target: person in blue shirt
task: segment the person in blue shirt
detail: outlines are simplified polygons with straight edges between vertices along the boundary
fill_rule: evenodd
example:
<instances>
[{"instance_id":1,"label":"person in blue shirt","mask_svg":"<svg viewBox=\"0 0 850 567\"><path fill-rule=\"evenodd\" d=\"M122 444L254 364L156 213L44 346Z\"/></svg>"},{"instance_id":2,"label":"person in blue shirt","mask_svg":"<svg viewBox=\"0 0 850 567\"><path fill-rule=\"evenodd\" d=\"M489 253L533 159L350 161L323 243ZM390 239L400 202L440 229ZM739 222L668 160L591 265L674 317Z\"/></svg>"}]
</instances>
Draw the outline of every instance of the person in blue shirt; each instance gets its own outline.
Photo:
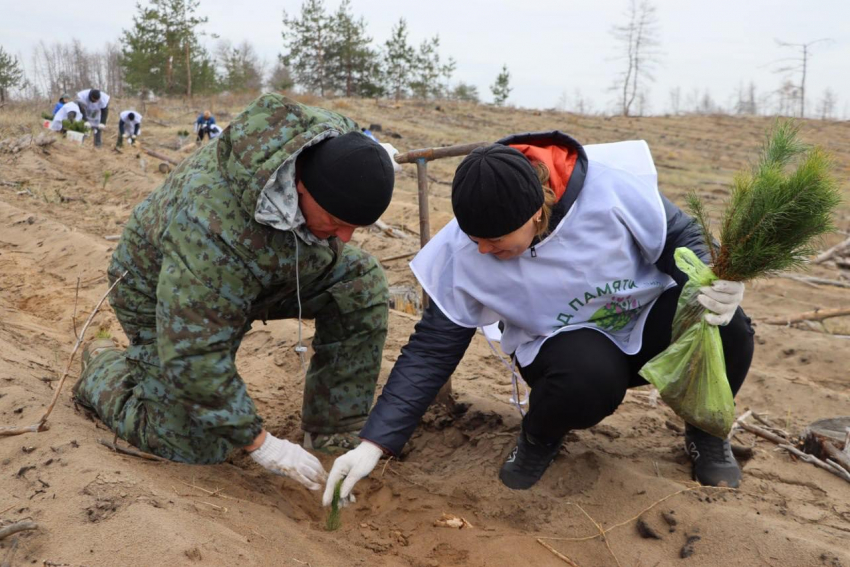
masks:
<instances>
[{"instance_id":1,"label":"person in blue shirt","mask_svg":"<svg viewBox=\"0 0 850 567\"><path fill-rule=\"evenodd\" d=\"M58 111L68 102L71 100L70 95L64 93L60 96L59 100L53 108L52 115L55 116Z\"/></svg>"},{"instance_id":2,"label":"person in blue shirt","mask_svg":"<svg viewBox=\"0 0 850 567\"><path fill-rule=\"evenodd\" d=\"M201 143L203 141L205 134L210 140L210 131L212 126L216 124L215 118L211 114L210 110L205 110L203 114L198 117L195 124L195 131L198 135L197 139L197 143Z\"/></svg>"}]
</instances>

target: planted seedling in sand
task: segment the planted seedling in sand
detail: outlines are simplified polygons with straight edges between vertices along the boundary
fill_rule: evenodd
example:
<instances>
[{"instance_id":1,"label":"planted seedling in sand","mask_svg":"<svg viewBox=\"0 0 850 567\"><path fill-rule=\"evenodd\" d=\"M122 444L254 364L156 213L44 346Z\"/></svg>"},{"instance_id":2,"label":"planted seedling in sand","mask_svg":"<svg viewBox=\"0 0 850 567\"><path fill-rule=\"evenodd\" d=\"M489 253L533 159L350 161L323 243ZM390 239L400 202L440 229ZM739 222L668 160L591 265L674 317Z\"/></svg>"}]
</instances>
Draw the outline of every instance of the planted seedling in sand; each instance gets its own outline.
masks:
<instances>
[{"instance_id":1,"label":"planted seedling in sand","mask_svg":"<svg viewBox=\"0 0 850 567\"><path fill-rule=\"evenodd\" d=\"M102 189L106 189L105 188L111 176L111 171L106 170L103 174L103 178Z\"/></svg>"},{"instance_id":2,"label":"planted seedling in sand","mask_svg":"<svg viewBox=\"0 0 850 567\"><path fill-rule=\"evenodd\" d=\"M342 484L344 479L340 479L335 486L331 505L326 522L326 531L335 531L341 527L340 493Z\"/></svg>"}]
</instances>

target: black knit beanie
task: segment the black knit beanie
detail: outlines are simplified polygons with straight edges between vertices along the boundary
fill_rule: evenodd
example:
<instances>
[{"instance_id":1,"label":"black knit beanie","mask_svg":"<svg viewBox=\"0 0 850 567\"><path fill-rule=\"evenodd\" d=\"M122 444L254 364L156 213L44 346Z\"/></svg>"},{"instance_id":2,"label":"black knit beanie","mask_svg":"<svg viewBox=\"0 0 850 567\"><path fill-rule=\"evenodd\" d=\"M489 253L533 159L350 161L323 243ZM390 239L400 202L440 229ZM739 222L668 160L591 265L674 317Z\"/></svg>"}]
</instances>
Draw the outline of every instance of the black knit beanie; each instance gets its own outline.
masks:
<instances>
[{"instance_id":1,"label":"black knit beanie","mask_svg":"<svg viewBox=\"0 0 850 567\"><path fill-rule=\"evenodd\" d=\"M299 164L301 180L307 190L320 206L332 215L349 224L360 226L370 225L379 219L390 203L394 185L394 170L388 154L378 143L359 132L351 132L324 141L303 151Z\"/></svg>"},{"instance_id":2,"label":"black knit beanie","mask_svg":"<svg viewBox=\"0 0 850 567\"><path fill-rule=\"evenodd\" d=\"M460 228L468 235L480 238L494 238L506 235L521 227L540 209L544 202L543 188L529 160L518 150L499 144L476 148L463 160L456 171L452 185L452 206Z\"/></svg>"}]
</instances>

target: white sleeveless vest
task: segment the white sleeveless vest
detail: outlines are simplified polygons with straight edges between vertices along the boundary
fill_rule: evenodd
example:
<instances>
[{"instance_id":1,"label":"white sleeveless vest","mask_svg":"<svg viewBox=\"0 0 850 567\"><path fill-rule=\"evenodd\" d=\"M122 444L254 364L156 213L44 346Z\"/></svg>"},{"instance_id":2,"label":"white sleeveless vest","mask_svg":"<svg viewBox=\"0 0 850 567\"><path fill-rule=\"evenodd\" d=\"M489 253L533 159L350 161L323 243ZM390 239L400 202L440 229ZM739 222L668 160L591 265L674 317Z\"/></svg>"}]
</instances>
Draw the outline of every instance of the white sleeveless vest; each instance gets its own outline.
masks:
<instances>
[{"instance_id":1,"label":"white sleeveless vest","mask_svg":"<svg viewBox=\"0 0 850 567\"><path fill-rule=\"evenodd\" d=\"M666 241L666 216L657 186L657 175L648 147L643 140L585 146L588 157L588 172L580 194L568 213L551 234L535 246L536 258L529 249L517 258L500 260L489 254L480 254L477 247L453 220L420 251L410 264L413 272L429 296L450 320L463 327L484 327L502 321L506 326L501 341L502 351L515 355L521 367L531 364L545 341L558 333L584 328L594 329L606 335L626 354L635 354L640 350L644 325L650 309L663 291L676 285L672 278L655 267Z\"/></svg>"}]
</instances>

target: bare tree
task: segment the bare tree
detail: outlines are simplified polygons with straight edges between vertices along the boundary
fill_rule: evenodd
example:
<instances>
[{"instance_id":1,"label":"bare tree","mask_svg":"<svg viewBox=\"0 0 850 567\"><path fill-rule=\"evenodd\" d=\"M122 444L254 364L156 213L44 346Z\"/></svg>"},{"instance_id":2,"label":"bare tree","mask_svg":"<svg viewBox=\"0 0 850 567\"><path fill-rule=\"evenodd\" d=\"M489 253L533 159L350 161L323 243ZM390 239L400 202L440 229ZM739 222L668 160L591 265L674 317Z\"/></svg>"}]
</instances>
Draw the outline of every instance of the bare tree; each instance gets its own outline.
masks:
<instances>
[{"instance_id":1,"label":"bare tree","mask_svg":"<svg viewBox=\"0 0 850 567\"><path fill-rule=\"evenodd\" d=\"M647 0L630 0L626 13L627 24L613 27L611 32L623 53L617 58L625 61L625 70L612 88L619 92L621 114L627 117L645 82L655 81L651 71L658 64L661 54L660 49L659 23L655 6Z\"/></svg>"},{"instance_id":2,"label":"bare tree","mask_svg":"<svg viewBox=\"0 0 850 567\"><path fill-rule=\"evenodd\" d=\"M811 55L811 47L816 44L824 42L828 43L832 41L830 38L822 38L816 40L804 43L792 43L779 40L775 40L778 46L786 48L799 49L799 55L781 59L775 62L784 64L780 68L776 69L777 73L785 75L800 72L800 78L799 82L796 86L799 91L799 117L805 117L806 82L807 76L808 61Z\"/></svg>"},{"instance_id":3,"label":"bare tree","mask_svg":"<svg viewBox=\"0 0 850 567\"><path fill-rule=\"evenodd\" d=\"M830 120L833 118L837 101L835 94L831 88L827 88L824 92L818 107L818 113L822 120Z\"/></svg>"},{"instance_id":4,"label":"bare tree","mask_svg":"<svg viewBox=\"0 0 850 567\"><path fill-rule=\"evenodd\" d=\"M758 104L756 100L756 87L752 80L746 88L743 83L739 84L737 95L737 99L733 105L733 111L739 115L758 115Z\"/></svg>"},{"instance_id":5,"label":"bare tree","mask_svg":"<svg viewBox=\"0 0 850 567\"><path fill-rule=\"evenodd\" d=\"M776 108L776 114L783 116L794 116L800 106L800 100L801 92L800 87L789 80L785 80L776 92L777 99Z\"/></svg>"}]
</instances>

